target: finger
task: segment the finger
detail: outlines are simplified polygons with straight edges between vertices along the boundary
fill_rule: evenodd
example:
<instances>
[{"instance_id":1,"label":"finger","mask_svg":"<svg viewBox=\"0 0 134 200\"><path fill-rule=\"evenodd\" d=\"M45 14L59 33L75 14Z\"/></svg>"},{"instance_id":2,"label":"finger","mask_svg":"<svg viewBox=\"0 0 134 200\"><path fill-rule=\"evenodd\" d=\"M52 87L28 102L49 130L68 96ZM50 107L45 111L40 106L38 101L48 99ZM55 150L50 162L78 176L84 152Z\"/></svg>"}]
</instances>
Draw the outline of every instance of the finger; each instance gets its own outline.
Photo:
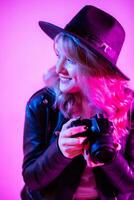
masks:
<instances>
[{"instance_id":1,"label":"finger","mask_svg":"<svg viewBox=\"0 0 134 200\"><path fill-rule=\"evenodd\" d=\"M84 159L86 160L87 164L88 167L92 167L93 169L93 167L102 166L105 164L103 163L94 163L91 159L91 157L89 153L87 155L86 150L84 150L83 153Z\"/></svg>"},{"instance_id":2,"label":"finger","mask_svg":"<svg viewBox=\"0 0 134 200\"><path fill-rule=\"evenodd\" d=\"M65 132L61 134L65 137L69 137L73 136L78 133L84 132L88 129L87 128L86 126L79 126L75 127L72 127L63 131Z\"/></svg>"},{"instance_id":3,"label":"finger","mask_svg":"<svg viewBox=\"0 0 134 200\"><path fill-rule=\"evenodd\" d=\"M83 153L82 149L80 150L76 150L72 152L72 156L74 157L79 155Z\"/></svg>"},{"instance_id":4,"label":"finger","mask_svg":"<svg viewBox=\"0 0 134 200\"><path fill-rule=\"evenodd\" d=\"M65 139L62 141L62 145L71 146L73 146L76 145L74 146L78 145L78 146L83 144L84 140L85 142L86 137L79 137L77 138L71 138Z\"/></svg>"},{"instance_id":5,"label":"finger","mask_svg":"<svg viewBox=\"0 0 134 200\"><path fill-rule=\"evenodd\" d=\"M83 146L82 145L80 146L81 145L77 146L79 145L75 146L74 145L72 146L64 146L64 152L68 152L66 153L76 151L81 151L81 149L83 153Z\"/></svg>"},{"instance_id":6,"label":"finger","mask_svg":"<svg viewBox=\"0 0 134 200\"><path fill-rule=\"evenodd\" d=\"M88 140L86 144L84 140L83 145L83 149L88 150L89 150L90 146Z\"/></svg>"},{"instance_id":7,"label":"finger","mask_svg":"<svg viewBox=\"0 0 134 200\"><path fill-rule=\"evenodd\" d=\"M71 119L62 126L62 130L64 130L70 127L72 122L80 118L80 115L79 117L73 118Z\"/></svg>"},{"instance_id":8,"label":"finger","mask_svg":"<svg viewBox=\"0 0 134 200\"><path fill-rule=\"evenodd\" d=\"M98 113L96 114L97 118L104 118L104 114L100 113Z\"/></svg>"},{"instance_id":9,"label":"finger","mask_svg":"<svg viewBox=\"0 0 134 200\"><path fill-rule=\"evenodd\" d=\"M91 168L95 167L102 166L105 164L103 163L99 163L97 164L91 161L87 161L88 168L89 167L93 167Z\"/></svg>"},{"instance_id":10,"label":"finger","mask_svg":"<svg viewBox=\"0 0 134 200\"><path fill-rule=\"evenodd\" d=\"M73 158L83 153L82 149L78 150L67 150L65 153L66 157L71 158Z\"/></svg>"},{"instance_id":11,"label":"finger","mask_svg":"<svg viewBox=\"0 0 134 200\"><path fill-rule=\"evenodd\" d=\"M117 151L119 151L121 149L121 145L119 143L115 143L113 144Z\"/></svg>"}]
</instances>

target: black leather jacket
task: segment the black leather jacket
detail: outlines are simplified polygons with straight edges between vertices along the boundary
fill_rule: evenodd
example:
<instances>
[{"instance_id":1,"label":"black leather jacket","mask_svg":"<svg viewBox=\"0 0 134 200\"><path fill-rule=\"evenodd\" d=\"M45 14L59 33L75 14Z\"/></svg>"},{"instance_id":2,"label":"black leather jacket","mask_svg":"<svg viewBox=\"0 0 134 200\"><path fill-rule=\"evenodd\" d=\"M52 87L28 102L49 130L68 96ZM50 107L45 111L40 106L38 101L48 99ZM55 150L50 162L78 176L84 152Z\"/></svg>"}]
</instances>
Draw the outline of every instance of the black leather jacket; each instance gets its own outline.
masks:
<instances>
[{"instance_id":1,"label":"black leather jacket","mask_svg":"<svg viewBox=\"0 0 134 200\"><path fill-rule=\"evenodd\" d=\"M28 102L26 107L26 111L24 131L24 151L23 172L23 176L25 183L24 187L21 194L21 198L24 200L72 200L73 195L79 183L80 178L83 171L85 167L86 163L82 156L77 156L76 158L72 159L65 158L60 151L57 142L58 135L57 137L56 131L60 131L63 124L67 121L59 111L60 110L54 110L53 106L54 98L54 93L51 89L47 88L43 88L32 96ZM100 167L96 167L93 169L99 194L99 199L102 200L133 200L134 198L134 130L132 129L127 137L122 138L122 146L115 160L108 164L106 164ZM134 119L134 108L131 112L132 119Z\"/></svg>"}]
</instances>

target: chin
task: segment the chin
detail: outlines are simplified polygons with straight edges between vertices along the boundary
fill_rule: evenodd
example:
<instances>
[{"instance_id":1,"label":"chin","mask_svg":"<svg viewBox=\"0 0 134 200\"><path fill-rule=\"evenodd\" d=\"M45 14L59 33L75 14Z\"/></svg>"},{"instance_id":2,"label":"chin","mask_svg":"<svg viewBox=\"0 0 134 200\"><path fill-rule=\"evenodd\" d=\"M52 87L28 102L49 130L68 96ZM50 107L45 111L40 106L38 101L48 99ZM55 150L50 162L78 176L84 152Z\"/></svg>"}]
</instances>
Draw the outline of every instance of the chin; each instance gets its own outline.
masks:
<instances>
[{"instance_id":1,"label":"chin","mask_svg":"<svg viewBox=\"0 0 134 200\"><path fill-rule=\"evenodd\" d=\"M60 85L60 90L63 94L64 93L72 94L80 92L80 90L78 88L74 87L70 87L66 88L68 87L65 88L61 86Z\"/></svg>"},{"instance_id":2,"label":"chin","mask_svg":"<svg viewBox=\"0 0 134 200\"><path fill-rule=\"evenodd\" d=\"M70 93L70 89L60 87L60 91L63 93Z\"/></svg>"}]
</instances>

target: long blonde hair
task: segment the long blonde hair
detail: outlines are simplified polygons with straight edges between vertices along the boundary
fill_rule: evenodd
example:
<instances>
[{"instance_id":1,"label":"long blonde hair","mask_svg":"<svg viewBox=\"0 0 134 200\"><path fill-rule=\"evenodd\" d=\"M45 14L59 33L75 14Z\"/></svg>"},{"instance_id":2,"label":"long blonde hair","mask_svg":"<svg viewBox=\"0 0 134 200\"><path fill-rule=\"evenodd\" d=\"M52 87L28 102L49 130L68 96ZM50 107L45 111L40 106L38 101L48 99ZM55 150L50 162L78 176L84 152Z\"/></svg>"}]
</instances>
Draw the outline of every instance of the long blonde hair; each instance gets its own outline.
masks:
<instances>
[{"instance_id":1,"label":"long blonde hair","mask_svg":"<svg viewBox=\"0 0 134 200\"><path fill-rule=\"evenodd\" d=\"M81 69L81 76L80 78L82 89L88 99L90 103L92 103L103 110L108 116L109 120L113 122L115 129L115 136L119 137L126 134L127 130L126 128L128 124L127 114L129 109L132 98L132 92L129 88L126 80L122 79L120 75L114 71L114 70L105 60L94 54L82 44L76 38L65 33L61 33L56 36L54 45L59 39L63 39L63 48L67 55L75 60L83 66ZM81 107L82 103L82 98L79 93L73 94L65 94L60 91L58 87L58 82L56 88L55 86L56 98L55 105L62 111L66 118L70 118L75 111L79 111Z\"/></svg>"}]
</instances>

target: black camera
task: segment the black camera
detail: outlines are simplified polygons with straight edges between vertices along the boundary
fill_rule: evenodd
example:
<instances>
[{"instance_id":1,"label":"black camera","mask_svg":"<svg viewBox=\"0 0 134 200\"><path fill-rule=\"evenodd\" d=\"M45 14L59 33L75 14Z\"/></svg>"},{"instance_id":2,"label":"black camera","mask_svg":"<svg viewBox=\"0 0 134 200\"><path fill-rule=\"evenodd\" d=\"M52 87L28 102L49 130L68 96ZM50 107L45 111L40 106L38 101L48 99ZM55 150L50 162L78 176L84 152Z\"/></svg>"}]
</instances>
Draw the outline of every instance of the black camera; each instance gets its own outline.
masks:
<instances>
[{"instance_id":1,"label":"black camera","mask_svg":"<svg viewBox=\"0 0 134 200\"><path fill-rule=\"evenodd\" d=\"M114 143L113 130L114 130L112 122L111 122L106 118L104 118L102 114L99 117L96 115L90 119L79 119L71 123L71 127L82 125L84 125L88 128L87 129L85 132L77 134L75 137L81 136L85 136L87 137L87 141L89 141L90 145L89 151L91 158L91 160L95 163L106 163L111 161L114 160L115 157L117 153L117 151L114 145Z\"/></svg>"}]
</instances>

